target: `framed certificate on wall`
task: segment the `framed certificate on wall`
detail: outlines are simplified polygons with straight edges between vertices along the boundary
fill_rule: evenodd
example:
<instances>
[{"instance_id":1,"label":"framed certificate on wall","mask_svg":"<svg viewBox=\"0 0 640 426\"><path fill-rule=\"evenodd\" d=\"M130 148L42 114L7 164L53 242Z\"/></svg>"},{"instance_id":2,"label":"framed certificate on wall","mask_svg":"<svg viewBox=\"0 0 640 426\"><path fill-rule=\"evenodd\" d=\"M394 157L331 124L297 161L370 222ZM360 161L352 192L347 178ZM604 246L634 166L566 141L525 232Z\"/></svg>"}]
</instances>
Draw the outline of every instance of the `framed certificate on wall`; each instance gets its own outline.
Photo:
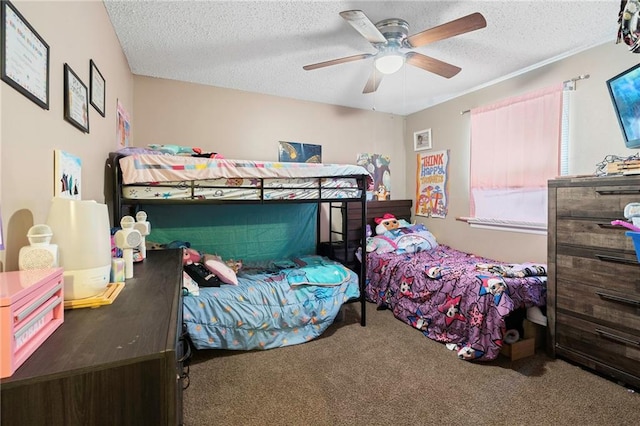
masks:
<instances>
[{"instance_id":1,"label":"framed certificate on wall","mask_svg":"<svg viewBox=\"0 0 640 426\"><path fill-rule=\"evenodd\" d=\"M44 109L49 110L49 46L13 5L8 1L2 1L0 9L1 21L1 52L0 56L1 66L1 79L22 94Z\"/></svg>"},{"instance_id":2,"label":"framed certificate on wall","mask_svg":"<svg viewBox=\"0 0 640 426\"><path fill-rule=\"evenodd\" d=\"M64 118L80 130L89 134L89 121L88 110L89 100L87 87L72 69L66 62L64 65Z\"/></svg>"}]
</instances>

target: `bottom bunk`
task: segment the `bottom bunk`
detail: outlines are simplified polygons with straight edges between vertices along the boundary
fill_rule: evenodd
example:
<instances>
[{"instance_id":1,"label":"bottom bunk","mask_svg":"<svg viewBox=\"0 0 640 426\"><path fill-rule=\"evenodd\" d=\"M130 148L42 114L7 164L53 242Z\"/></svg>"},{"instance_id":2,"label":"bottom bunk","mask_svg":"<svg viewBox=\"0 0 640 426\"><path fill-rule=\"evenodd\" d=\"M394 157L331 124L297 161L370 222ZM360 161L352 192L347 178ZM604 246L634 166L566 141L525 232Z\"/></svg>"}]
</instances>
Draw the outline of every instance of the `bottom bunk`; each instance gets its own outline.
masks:
<instances>
[{"instance_id":1,"label":"bottom bunk","mask_svg":"<svg viewBox=\"0 0 640 426\"><path fill-rule=\"evenodd\" d=\"M381 214L380 205L369 209L368 223L375 231L367 242L365 298L382 309L390 309L396 318L417 329L430 339L447 344L461 359L486 361L495 359L501 351L507 332L507 325L518 324L513 320L526 308L546 306L546 264L508 264L468 253L437 243L436 238L422 225L412 225L400 218L411 218L411 202L404 200L387 204L385 214ZM509 330L509 338L514 337L513 330Z\"/></svg>"},{"instance_id":2,"label":"bottom bunk","mask_svg":"<svg viewBox=\"0 0 640 426\"><path fill-rule=\"evenodd\" d=\"M342 265L325 257L314 255L297 257L285 261L257 263L243 266L237 275L237 285L229 284L218 287L200 287L196 293L189 293L183 299L183 315L187 331L195 349L219 349L236 350L267 349L304 343L318 337L334 322L342 305L350 300L357 300L360 296L358 275Z\"/></svg>"},{"instance_id":3,"label":"bottom bunk","mask_svg":"<svg viewBox=\"0 0 640 426\"><path fill-rule=\"evenodd\" d=\"M268 349L307 342L321 335L335 320L343 304L358 301L360 305L361 325L365 325L364 279L339 262L318 254L322 230L329 225L322 217L322 207L314 203L285 203L277 204L143 205L152 230L145 240L151 248L183 248L185 253L183 315L188 337L196 349L226 349L239 350Z\"/></svg>"}]
</instances>

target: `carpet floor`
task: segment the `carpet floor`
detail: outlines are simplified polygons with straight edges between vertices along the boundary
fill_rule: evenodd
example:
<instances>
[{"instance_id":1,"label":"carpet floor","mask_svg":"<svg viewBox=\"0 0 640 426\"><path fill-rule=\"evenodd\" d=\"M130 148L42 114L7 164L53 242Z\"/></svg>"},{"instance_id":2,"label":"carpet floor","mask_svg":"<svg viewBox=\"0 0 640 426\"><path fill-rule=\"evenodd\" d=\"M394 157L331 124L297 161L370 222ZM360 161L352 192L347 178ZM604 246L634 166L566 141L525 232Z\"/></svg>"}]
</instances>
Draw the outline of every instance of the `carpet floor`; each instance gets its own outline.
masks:
<instances>
[{"instance_id":1,"label":"carpet floor","mask_svg":"<svg viewBox=\"0 0 640 426\"><path fill-rule=\"evenodd\" d=\"M502 356L492 362L478 363L462 361L442 344L428 339L420 332L396 319L390 311L377 311L374 304L368 304L366 328L359 325L359 306L350 303L343 308L344 316L316 340L300 345L261 351L200 350L195 352L190 368L190 384L183 397L185 426L232 425L429 425L640 425L640 395L634 391L563 360L550 358L539 348L534 356L515 361Z\"/></svg>"}]
</instances>

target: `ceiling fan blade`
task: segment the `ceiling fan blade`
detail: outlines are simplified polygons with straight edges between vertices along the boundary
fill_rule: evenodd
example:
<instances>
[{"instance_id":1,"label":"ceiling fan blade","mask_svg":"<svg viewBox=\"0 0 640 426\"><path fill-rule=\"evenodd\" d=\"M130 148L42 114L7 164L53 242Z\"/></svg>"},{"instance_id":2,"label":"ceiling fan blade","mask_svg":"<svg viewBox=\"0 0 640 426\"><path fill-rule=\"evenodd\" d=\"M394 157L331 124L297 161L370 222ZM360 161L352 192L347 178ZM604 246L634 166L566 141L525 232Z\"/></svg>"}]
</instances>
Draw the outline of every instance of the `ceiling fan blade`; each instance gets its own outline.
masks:
<instances>
[{"instance_id":1,"label":"ceiling fan blade","mask_svg":"<svg viewBox=\"0 0 640 426\"><path fill-rule=\"evenodd\" d=\"M477 12L449 22L429 29L408 37L407 40L412 47L418 47L441 40L452 37L486 27L487 23L482 14Z\"/></svg>"},{"instance_id":2,"label":"ceiling fan blade","mask_svg":"<svg viewBox=\"0 0 640 426\"><path fill-rule=\"evenodd\" d=\"M461 71L461 68L428 56L414 52L409 52L405 55L406 59L406 63L422 69L429 72L434 73L446 78L451 78Z\"/></svg>"},{"instance_id":3,"label":"ceiling fan blade","mask_svg":"<svg viewBox=\"0 0 640 426\"><path fill-rule=\"evenodd\" d=\"M335 59L318 63L303 66L303 70L312 70L324 67L355 61L365 59L374 56L373 54L359 54L351 56Z\"/></svg>"},{"instance_id":4,"label":"ceiling fan blade","mask_svg":"<svg viewBox=\"0 0 640 426\"><path fill-rule=\"evenodd\" d=\"M371 93L376 91L384 75L384 74L379 71L374 67L372 72L363 90L363 94Z\"/></svg>"},{"instance_id":5,"label":"ceiling fan blade","mask_svg":"<svg viewBox=\"0 0 640 426\"><path fill-rule=\"evenodd\" d=\"M349 10L347 11L340 12L340 16L344 19L365 38L371 43L386 43L387 41L385 37L364 13L360 10Z\"/></svg>"}]
</instances>

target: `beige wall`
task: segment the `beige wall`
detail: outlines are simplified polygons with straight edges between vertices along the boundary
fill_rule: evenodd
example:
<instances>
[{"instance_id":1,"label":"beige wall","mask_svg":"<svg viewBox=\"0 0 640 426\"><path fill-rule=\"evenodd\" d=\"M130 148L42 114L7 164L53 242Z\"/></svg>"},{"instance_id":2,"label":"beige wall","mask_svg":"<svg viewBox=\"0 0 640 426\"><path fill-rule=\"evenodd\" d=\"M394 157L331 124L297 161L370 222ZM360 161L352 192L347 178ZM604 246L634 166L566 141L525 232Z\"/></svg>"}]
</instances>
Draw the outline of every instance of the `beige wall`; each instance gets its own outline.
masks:
<instances>
[{"instance_id":1,"label":"beige wall","mask_svg":"<svg viewBox=\"0 0 640 426\"><path fill-rule=\"evenodd\" d=\"M82 161L82 198L104 202L103 187L104 163L108 153L116 148L116 127L115 106L118 98L131 111L133 104L133 77L102 2L94 1L81 2L51 1L36 2L11 1L29 23L33 26L50 47L49 110L43 109L5 83L1 81L0 176L0 202L6 250L0 253L0 268L5 262L5 270L17 270L17 258L20 247L28 244L26 234L30 226L46 221L53 190L53 149L61 149L80 157ZM63 119L63 66L66 62L89 88L89 60L94 59L106 81L106 118L101 116L89 105L89 134L83 133Z\"/></svg>"},{"instance_id":2,"label":"beige wall","mask_svg":"<svg viewBox=\"0 0 640 426\"><path fill-rule=\"evenodd\" d=\"M614 113L605 83L607 79L639 62L640 55L630 53L624 44L606 43L567 58L408 116L405 136L408 192L415 201L416 154L413 150L413 132L428 128L432 128L433 150L450 150L449 181L449 209L446 219L425 218L417 217L418 221L425 223L441 242L460 249L507 262L520 262L527 261L546 262L546 236L472 228L455 218L469 216L469 131L470 115L459 112L494 102L498 100L564 81L587 73L591 77L577 82L577 90L571 94L572 100L570 138L570 174L594 174L597 164L607 155L612 154L626 157L638 153L625 147ZM535 148L530 154L535 155Z\"/></svg>"},{"instance_id":3,"label":"beige wall","mask_svg":"<svg viewBox=\"0 0 640 426\"><path fill-rule=\"evenodd\" d=\"M218 152L231 159L241 159L274 161L278 160L278 141L293 141L322 145L322 160L326 163L355 163L358 153L372 153L385 154L391 156L392 198L400 199L409 196L405 191L404 117L395 115L295 100L228 89L147 77L135 76L134 83L135 146L145 146L152 143L163 144L174 144L199 147L208 152Z\"/></svg>"}]
</instances>

